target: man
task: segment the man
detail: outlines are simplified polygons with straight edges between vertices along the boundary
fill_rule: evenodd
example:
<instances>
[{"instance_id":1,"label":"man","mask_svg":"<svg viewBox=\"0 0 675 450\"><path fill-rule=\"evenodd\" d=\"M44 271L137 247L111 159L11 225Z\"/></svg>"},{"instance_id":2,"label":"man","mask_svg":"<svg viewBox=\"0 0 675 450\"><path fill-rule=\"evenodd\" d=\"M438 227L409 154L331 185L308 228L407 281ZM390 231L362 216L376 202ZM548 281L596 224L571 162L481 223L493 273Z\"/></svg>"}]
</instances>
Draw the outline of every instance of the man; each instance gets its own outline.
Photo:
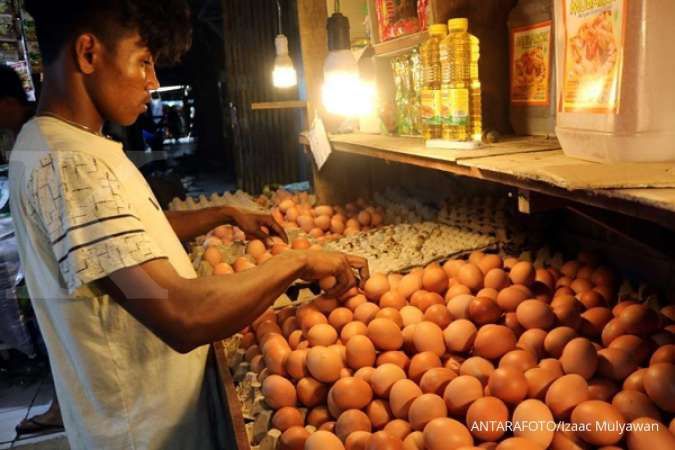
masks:
<instances>
[{"instance_id":1,"label":"man","mask_svg":"<svg viewBox=\"0 0 675 450\"><path fill-rule=\"evenodd\" d=\"M26 7L35 20L45 68L44 84L36 117L23 126L10 161L11 206L28 287L48 349L66 431L72 449L211 449L203 388L207 344L234 334L262 313L297 278L314 280L333 275L338 281L329 294L337 295L355 285L354 266L365 279L368 265L363 259L332 252L312 251L286 251L254 269L232 275L197 278L181 243L227 221L238 224L247 234L262 235L263 226L283 236L283 229L269 216L244 213L230 208L212 208L190 213L164 214L141 175L123 153L120 146L99 134L104 119L127 126L146 110L150 91L158 87L153 64L157 60L174 60L188 47L189 17L184 0L63 0L27 0Z\"/></svg>"}]
</instances>

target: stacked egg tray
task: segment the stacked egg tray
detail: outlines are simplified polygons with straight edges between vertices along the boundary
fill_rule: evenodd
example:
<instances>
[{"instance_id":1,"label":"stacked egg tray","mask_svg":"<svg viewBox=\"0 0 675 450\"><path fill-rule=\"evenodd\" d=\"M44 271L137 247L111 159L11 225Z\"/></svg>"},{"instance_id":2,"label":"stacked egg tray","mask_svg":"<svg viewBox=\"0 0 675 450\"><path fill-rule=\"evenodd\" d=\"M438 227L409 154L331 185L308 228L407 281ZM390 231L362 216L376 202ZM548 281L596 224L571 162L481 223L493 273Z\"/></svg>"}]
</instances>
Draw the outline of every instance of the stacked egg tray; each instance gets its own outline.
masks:
<instances>
[{"instance_id":1,"label":"stacked egg tray","mask_svg":"<svg viewBox=\"0 0 675 450\"><path fill-rule=\"evenodd\" d=\"M405 274L374 274L361 289L353 289L338 300L319 296L292 306L268 310L251 325L225 343L226 354L242 408L252 449L259 450L344 450L489 448L498 450L589 449L667 450L675 447L675 305L658 306L659 299L644 296L648 289L635 290L596 255L585 251L567 262L560 254L544 249L511 257L474 251L468 257L416 268Z\"/></svg>"},{"instance_id":2,"label":"stacked egg tray","mask_svg":"<svg viewBox=\"0 0 675 450\"><path fill-rule=\"evenodd\" d=\"M258 211L262 212L267 210L257 202L248 194L240 190L233 193L225 192L221 194L215 193L208 197L203 194L198 197L193 197L189 196L185 199L175 198L169 203L169 211L188 211L218 206L228 206L237 207L249 210Z\"/></svg>"},{"instance_id":3,"label":"stacked egg tray","mask_svg":"<svg viewBox=\"0 0 675 450\"><path fill-rule=\"evenodd\" d=\"M435 222L419 222L419 223L388 225L381 228L341 239L327 244L326 249L357 255L368 259L370 271L383 273L398 272L459 254L478 249L485 249L497 243L496 237L450 226Z\"/></svg>"}]
</instances>

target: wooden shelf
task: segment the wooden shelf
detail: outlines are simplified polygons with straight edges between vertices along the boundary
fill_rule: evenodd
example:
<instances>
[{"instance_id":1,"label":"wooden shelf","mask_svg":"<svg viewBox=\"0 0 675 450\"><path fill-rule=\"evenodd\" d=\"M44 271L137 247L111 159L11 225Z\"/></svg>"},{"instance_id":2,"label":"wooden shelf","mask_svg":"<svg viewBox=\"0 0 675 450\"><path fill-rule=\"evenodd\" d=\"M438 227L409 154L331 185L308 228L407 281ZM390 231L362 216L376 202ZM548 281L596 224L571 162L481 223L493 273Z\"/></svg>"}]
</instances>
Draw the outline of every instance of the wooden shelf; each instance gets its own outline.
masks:
<instances>
[{"instance_id":1,"label":"wooden shelf","mask_svg":"<svg viewBox=\"0 0 675 450\"><path fill-rule=\"evenodd\" d=\"M418 46L421 42L425 40L428 35L428 33L424 31L411 34L405 35L389 40L378 43L373 45L375 57L391 57L409 51Z\"/></svg>"},{"instance_id":2,"label":"wooden shelf","mask_svg":"<svg viewBox=\"0 0 675 450\"><path fill-rule=\"evenodd\" d=\"M570 201L602 208L658 223L671 229L675 229L675 173L672 163L628 163L608 165L583 161L565 156L555 139L531 137L515 137L505 139L501 142L473 150L428 149L421 138L387 136L354 133L330 136L333 151L370 157L388 161L417 166L494 182ZM307 144L306 140L301 137L301 142Z\"/></svg>"},{"instance_id":3,"label":"wooden shelf","mask_svg":"<svg viewBox=\"0 0 675 450\"><path fill-rule=\"evenodd\" d=\"M238 398L233 380L229 370L223 342L212 343L211 349L214 354L220 392L223 403L223 409L226 413L229 423L226 424L231 434L227 436L228 439L227 448L233 448L232 445L237 450L251 450L246 432L244 418L241 409L241 404Z\"/></svg>"}]
</instances>

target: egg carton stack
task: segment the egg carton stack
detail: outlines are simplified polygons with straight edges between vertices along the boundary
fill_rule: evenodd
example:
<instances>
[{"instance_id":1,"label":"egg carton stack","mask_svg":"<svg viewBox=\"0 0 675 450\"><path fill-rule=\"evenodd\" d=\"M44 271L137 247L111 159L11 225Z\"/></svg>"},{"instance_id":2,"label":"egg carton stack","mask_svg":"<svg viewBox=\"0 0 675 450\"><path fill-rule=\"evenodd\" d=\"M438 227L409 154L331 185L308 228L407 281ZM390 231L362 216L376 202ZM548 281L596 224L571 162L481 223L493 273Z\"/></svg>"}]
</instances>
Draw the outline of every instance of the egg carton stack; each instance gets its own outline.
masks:
<instances>
[{"instance_id":1,"label":"egg carton stack","mask_svg":"<svg viewBox=\"0 0 675 450\"><path fill-rule=\"evenodd\" d=\"M188 197L184 200L177 197L170 202L169 207L169 211L188 211L218 206L230 206L253 211L268 211L263 207L248 194L240 190L233 193L225 192L221 194L215 193L208 197L203 194L198 197Z\"/></svg>"},{"instance_id":2,"label":"egg carton stack","mask_svg":"<svg viewBox=\"0 0 675 450\"><path fill-rule=\"evenodd\" d=\"M513 203L510 199L504 197L488 196L471 197L467 196L459 196L446 200L440 210L437 217L438 221L458 228L492 236L503 246L507 252L512 254L517 253L526 247L528 243L528 234L517 218L517 212Z\"/></svg>"},{"instance_id":3,"label":"egg carton stack","mask_svg":"<svg viewBox=\"0 0 675 450\"><path fill-rule=\"evenodd\" d=\"M424 265L430 262L476 249L483 249L495 244L497 240L492 236L435 222L423 222L419 223L390 225L381 228L357 235L344 238L326 245L328 249L353 254L367 258L371 273L379 272L384 273L400 271L416 266Z\"/></svg>"},{"instance_id":4,"label":"egg carton stack","mask_svg":"<svg viewBox=\"0 0 675 450\"><path fill-rule=\"evenodd\" d=\"M376 203L382 206L385 211L385 222L389 224L412 223L434 220L438 213L439 207L432 201L423 197L424 193L419 193L411 194L398 188L389 188L381 193L376 193L374 197Z\"/></svg>"}]
</instances>

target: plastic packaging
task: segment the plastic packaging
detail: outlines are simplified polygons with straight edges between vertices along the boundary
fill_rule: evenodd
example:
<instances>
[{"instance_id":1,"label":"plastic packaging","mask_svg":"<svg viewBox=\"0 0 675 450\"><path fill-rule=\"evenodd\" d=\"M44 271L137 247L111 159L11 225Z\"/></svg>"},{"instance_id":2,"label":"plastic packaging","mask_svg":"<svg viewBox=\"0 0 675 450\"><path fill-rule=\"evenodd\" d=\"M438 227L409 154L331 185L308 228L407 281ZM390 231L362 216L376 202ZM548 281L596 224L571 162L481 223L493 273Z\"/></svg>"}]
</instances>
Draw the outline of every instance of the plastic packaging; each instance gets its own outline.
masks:
<instances>
[{"instance_id":1,"label":"plastic packaging","mask_svg":"<svg viewBox=\"0 0 675 450\"><path fill-rule=\"evenodd\" d=\"M675 46L672 42L672 31L675 18L675 0L605 0L601 2L589 2L574 0L560 0L555 2L558 110L556 133L566 155L583 159L604 162L633 161L675 161L675 89L672 84L675 71Z\"/></svg>"},{"instance_id":2,"label":"plastic packaging","mask_svg":"<svg viewBox=\"0 0 675 450\"><path fill-rule=\"evenodd\" d=\"M379 36L381 41L392 39L401 35L415 33L420 30L420 22L418 18L417 11L418 6L416 0L376 0L376 9L379 32Z\"/></svg>"},{"instance_id":3,"label":"plastic packaging","mask_svg":"<svg viewBox=\"0 0 675 450\"><path fill-rule=\"evenodd\" d=\"M508 20L510 43L510 116L512 127L517 135L551 135L555 133L556 90L555 79L555 66L553 14L553 5L551 0L520 0L511 12Z\"/></svg>"},{"instance_id":4,"label":"plastic packaging","mask_svg":"<svg viewBox=\"0 0 675 450\"><path fill-rule=\"evenodd\" d=\"M429 38L420 45L420 53L423 77L423 86L421 94L421 110L422 134L425 139L437 139L441 137L442 128L441 105L441 69L439 53L439 45L447 33L447 27L443 24L434 24L429 27Z\"/></svg>"}]
</instances>

